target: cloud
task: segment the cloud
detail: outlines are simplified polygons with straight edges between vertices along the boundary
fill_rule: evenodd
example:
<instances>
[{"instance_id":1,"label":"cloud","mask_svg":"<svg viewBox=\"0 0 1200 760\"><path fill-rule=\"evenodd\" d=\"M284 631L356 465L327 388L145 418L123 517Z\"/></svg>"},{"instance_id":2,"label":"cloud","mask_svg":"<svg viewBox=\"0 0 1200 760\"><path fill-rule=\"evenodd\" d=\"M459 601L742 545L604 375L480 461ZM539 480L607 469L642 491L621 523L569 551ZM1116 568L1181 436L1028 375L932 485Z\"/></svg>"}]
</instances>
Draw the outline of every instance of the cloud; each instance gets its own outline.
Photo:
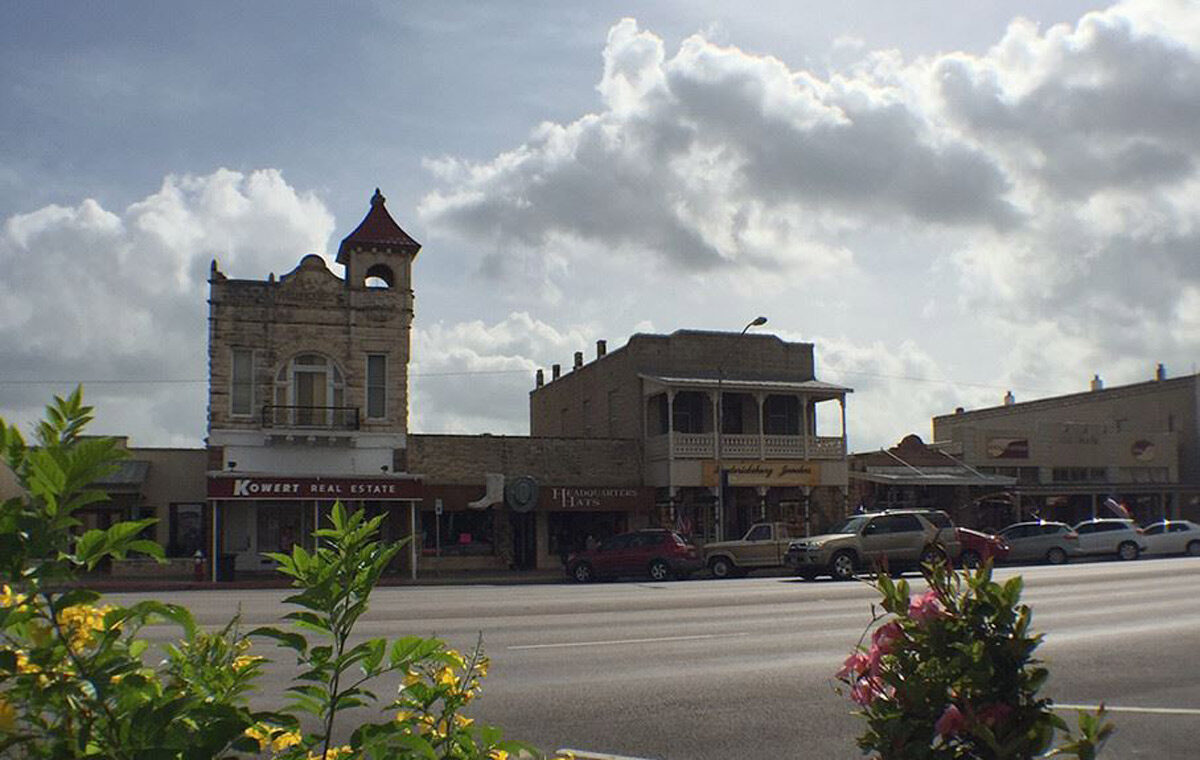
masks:
<instances>
[{"instance_id":1,"label":"cloud","mask_svg":"<svg viewBox=\"0 0 1200 760\"><path fill-rule=\"evenodd\" d=\"M83 380L87 399L98 407L97 431L121 435L136 431L135 444L197 444L204 433L207 386L206 305L209 262L215 257L229 275L264 278L268 271L288 271L304 252L324 252L335 223L322 202L313 195L296 192L275 169L243 173L220 169L206 176L168 175L159 190L119 212L108 211L95 199L84 199L76 207L50 206L7 218L0 233L0 317L6 328L0 335L0 354L6 358L1 413L11 421L34 419L52 392L64 393Z\"/></svg>"},{"instance_id":2,"label":"cloud","mask_svg":"<svg viewBox=\"0 0 1200 760\"><path fill-rule=\"evenodd\" d=\"M908 59L901 52L872 50L851 39L834 41L828 71L815 72L694 34L671 51L660 36L627 18L610 28L597 87L603 106L565 123L541 123L522 144L477 163L450 156L431 162L437 184L418 211L435 236L468 240L505 264L481 271L526 293L561 295L597 281L596 251L640 273L622 286L653 304L665 293L689 306L688 292L720 292L729 311L755 313L769 297L773 324L786 331L783 314L825 334L847 334L855 346L874 346L879 332L904 335L912 351L948 366L953 355L988 355L977 368L992 404L996 385L1075 390L1097 371L1111 383L1145 379L1159 360L1182 370L1200 349L1195 323L1200 272L1200 20L1188 0L1132 0L1044 29L1020 17L996 33L996 43L982 54L956 51ZM918 394L928 416L984 397L968 384L952 395ZM856 297L852 312L835 305L838 294ZM849 350L845 355L870 364L868 355ZM674 312L685 327L696 317Z\"/></svg>"},{"instance_id":3,"label":"cloud","mask_svg":"<svg viewBox=\"0 0 1200 760\"><path fill-rule=\"evenodd\" d=\"M549 367L588 343L589 330L585 328L558 329L523 312L514 312L492 325L479 320L414 329L413 338L413 362L410 368L412 396L409 428L415 432L438 433L491 433L517 435L528 434L528 394L533 389L536 369Z\"/></svg>"}]
</instances>

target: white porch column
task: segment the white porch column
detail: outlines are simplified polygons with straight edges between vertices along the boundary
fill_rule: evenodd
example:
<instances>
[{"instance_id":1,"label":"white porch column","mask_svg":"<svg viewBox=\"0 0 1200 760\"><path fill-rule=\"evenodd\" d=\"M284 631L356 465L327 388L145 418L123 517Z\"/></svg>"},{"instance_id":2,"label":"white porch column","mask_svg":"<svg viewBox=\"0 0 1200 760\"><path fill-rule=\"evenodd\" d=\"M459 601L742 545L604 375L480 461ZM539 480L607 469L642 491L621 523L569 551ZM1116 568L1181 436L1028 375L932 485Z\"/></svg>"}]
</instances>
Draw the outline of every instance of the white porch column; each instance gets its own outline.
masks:
<instances>
[{"instance_id":1,"label":"white porch column","mask_svg":"<svg viewBox=\"0 0 1200 760\"><path fill-rule=\"evenodd\" d=\"M807 396L802 394L799 396L801 408L801 426L803 453L803 460L810 460L810 437L811 439L808 409L809 405ZM810 428L815 431L815 426Z\"/></svg>"},{"instance_id":2,"label":"white porch column","mask_svg":"<svg viewBox=\"0 0 1200 760\"><path fill-rule=\"evenodd\" d=\"M843 456L848 456L847 432L846 427L846 408L845 397L844 395L838 398L841 412L841 429L843 448Z\"/></svg>"},{"instance_id":3,"label":"white porch column","mask_svg":"<svg viewBox=\"0 0 1200 760\"><path fill-rule=\"evenodd\" d=\"M757 411L758 443L759 457L760 461L765 459L765 428L763 416L763 408L765 400L765 394L760 392L754 394Z\"/></svg>"},{"instance_id":4,"label":"white porch column","mask_svg":"<svg viewBox=\"0 0 1200 760\"><path fill-rule=\"evenodd\" d=\"M673 467L675 456L675 449L673 409L673 403L676 393L673 389L666 392L668 403L667 425L668 445L668 457L669 465L673 471Z\"/></svg>"}]
</instances>

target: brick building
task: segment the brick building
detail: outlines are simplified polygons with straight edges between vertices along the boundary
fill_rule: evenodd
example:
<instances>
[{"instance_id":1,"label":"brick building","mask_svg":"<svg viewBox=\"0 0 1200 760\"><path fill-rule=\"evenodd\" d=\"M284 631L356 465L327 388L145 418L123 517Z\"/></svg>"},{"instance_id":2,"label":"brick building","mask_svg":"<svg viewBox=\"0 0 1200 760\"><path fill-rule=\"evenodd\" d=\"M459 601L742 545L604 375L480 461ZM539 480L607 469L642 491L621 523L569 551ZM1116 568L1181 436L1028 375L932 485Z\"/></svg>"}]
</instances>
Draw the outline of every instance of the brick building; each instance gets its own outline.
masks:
<instances>
[{"instance_id":1,"label":"brick building","mask_svg":"<svg viewBox=\"0 0 1200 760\"><path fill-rule=\"evenodd\" d=\"M541 372L530 396L531 435L621 439L641 451L644 484L655 489L657 523L673 526L706 540L740 535L754 520L783 520L809 529L823 527L845 515L847 480L844 400L850 389L816 380L812 344L787 342L773 335L682 330L666 335L636 334L624 347L609 353L605 341L598 342L596 359L585 365L582 352L576 353L572 370L564 375L556 364L548 383Z\"/></svg>"},{"instance_id":2,"label":"brick building","mask_svg":"<svg viewBox=\"0 0 1200 760\"><path fill-rule=\"evenodd\" d=\"M1200 518L1200 374L1168 379L1160 364L1154 380L1106 389L1098 376L1093 379L1090 391L1019 403L1009 393L1001 406L969 411L962 409L932 419L935 442L978 471L1015 478L1006 514L1013 520L1035 515L1068 523L1094 516L1114 516L1104 505L1109 497L1124 504L1142 524L1158 518Z\"/></svg>"}]
</instances>

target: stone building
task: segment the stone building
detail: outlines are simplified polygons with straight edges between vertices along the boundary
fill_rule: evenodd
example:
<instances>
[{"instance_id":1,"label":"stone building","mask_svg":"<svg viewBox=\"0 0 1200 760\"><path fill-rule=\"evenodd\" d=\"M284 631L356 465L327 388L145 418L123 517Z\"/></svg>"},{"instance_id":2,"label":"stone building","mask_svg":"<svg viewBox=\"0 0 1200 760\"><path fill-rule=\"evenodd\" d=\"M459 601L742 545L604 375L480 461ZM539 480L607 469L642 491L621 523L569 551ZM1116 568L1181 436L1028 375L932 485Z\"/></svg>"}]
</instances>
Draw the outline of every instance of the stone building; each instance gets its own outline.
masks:
<instances>
[{"instance_id":1,"label":"stone building","mask_svg":"<svg viewBox=\"0 0 1200 760\"><path fill-rule=\"evenodd\" d=\"M1033 516L1070 522L1096 516L1116 516L1105 504L1109 498L1126 506L1140 523L1163 517L1200 517L1200 415L1196 412L1200 393L1200 374L1168 379L1160 364L1154 380L1106 389L1098 376L1093 379L1090 391L1018 403L1010 392L1000 406L968 411L961 409L932 419L935 442L978 471L1015 478L1005 512L1011 520Z\"/></svg>"},{"instance_id":2,"label":"stone building","mask_svg":"<svg viewBox=\"0 0 1200 760\"><path fill-rule=\"evenodd\" d=\"M557 436L620 439L641 450L644 484L655 489L657 520L704 540L739 536L753 522L766 519L790 522L807 530L824 527L845 514L847 479L845 424L845 398L850 389L816 380L812 344L787 342L773 335L682 330L666 335L636 334L625 346L610 353L604 341L598 342L596 360L584 364L582 351L575 354L572 370L565 374L555 364L548 383L541 372L530 396L531 434L536 437Z\"/></svg>"},{"instance_id":3,"label":"stone building","mask_svg":"<svg viewBox=\"0 0 1200 760\"><path fill-rule=\"evenodd\" d=\"M213 261L210 279L209 353L208 494L210 507L212 556L229 558L240 572L271 568L262 552L290 550L292 544L306 541L330 502L337 498L390 514L384 537L410 534L420 493L419 480L402 472L408 424L407 372L413 311L412 265L421 247L391 218L377 189L365 219L340 243L336 261L344 267L344 278L333 274L320 256L306 255L292 272L263 280L229 279Z\"/></svg>"}]
</instances>

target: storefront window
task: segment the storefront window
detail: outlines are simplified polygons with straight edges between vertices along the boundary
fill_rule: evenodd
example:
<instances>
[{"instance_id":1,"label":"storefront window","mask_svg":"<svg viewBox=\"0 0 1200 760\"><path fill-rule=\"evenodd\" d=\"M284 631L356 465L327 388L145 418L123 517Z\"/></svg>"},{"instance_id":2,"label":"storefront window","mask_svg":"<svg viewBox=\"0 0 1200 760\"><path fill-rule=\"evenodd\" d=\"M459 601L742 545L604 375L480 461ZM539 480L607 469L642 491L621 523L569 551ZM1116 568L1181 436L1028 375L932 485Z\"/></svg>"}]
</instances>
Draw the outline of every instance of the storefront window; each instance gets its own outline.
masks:
<instances>
[{"instance_id":1,"label":"storefront window","mask_svg":"<svg viewBox=\"0 0 1200 760\"><path fill-rule=\"evenodd\" d=\"M204 505L200 503L178 503L171 505L169 519L170 538L167 550L168 556L193 556L196 551L205 551L203 515Z\"/></svg>"},{"instance_id":2,"label":"storefront window","mask_svg":"<svg viewBox=\"0 0 1200 760\"><path fill-rule=\"evenodd\" d=\"M259 552L281 552L290 553L295 545L303 542L303 514L298 505L290 503L282 504L266 504L260 503L257 509L257 543Z\"/></svg>"},{"instance_id":3,"label":"storefront window","mask_svg":"<svg viewBox=\"0 0 1200 760\"><path fill-rule=\"evenodd\" d=\"M495 554L494 513L489 511L445 512L438 517L433 511L422 511L421 516L422 553L426 555L457 556L486 556Z\"/></svg>"}]
</instances>

